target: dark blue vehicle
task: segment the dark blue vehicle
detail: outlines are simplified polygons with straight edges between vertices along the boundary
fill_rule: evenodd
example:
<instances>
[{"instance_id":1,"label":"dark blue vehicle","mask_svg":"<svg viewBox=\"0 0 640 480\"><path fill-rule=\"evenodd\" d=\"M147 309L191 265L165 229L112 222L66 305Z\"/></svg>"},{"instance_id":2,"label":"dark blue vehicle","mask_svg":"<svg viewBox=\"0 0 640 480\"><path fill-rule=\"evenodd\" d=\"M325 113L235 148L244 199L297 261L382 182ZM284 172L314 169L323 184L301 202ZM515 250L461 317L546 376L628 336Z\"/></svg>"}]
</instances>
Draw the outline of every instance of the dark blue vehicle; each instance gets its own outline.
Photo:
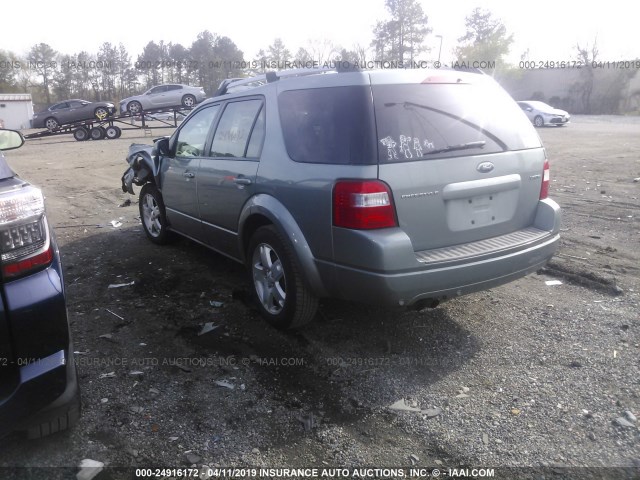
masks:
<instances>
[{"instance_id":1,"label":"dark blue vehicle","mask_svg":"<svg viewBox=\"0 0 640 480\"><path fill-rule=\"evenodd\" d=\"M18 132L0 129L0 252L1 256L0 349L0 437L12 431L25 431L30 438L37 438L68 428L78 421L80 414L80 395L68 324L63 278L58 247L46 217L42 192L17 176L7 165L2 151L21 147L25 140Z\"/></svg>"}]
</instances>

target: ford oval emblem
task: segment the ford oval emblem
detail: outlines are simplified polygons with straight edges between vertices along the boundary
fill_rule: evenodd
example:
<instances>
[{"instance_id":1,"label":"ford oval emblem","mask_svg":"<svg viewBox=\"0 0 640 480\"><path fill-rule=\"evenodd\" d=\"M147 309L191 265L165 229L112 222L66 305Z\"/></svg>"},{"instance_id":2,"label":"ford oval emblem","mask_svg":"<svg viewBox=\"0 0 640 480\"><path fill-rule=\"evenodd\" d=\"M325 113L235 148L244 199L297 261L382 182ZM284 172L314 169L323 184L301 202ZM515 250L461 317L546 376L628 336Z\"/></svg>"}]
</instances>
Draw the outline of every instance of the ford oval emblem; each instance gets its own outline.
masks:
<instances>
[{"instance_id":1,"label":"ford oval emblem","mask_svg":"<svg viewBox=\"0 0 640 480\"><path fill-rule=\"evenodd\" d=\"M478 172L483 173L487 173L493 170L495 165L491 162L486 161L488 162L483 162L479 164L478 164L476 168Z\"/></svg>"}]
</instances>

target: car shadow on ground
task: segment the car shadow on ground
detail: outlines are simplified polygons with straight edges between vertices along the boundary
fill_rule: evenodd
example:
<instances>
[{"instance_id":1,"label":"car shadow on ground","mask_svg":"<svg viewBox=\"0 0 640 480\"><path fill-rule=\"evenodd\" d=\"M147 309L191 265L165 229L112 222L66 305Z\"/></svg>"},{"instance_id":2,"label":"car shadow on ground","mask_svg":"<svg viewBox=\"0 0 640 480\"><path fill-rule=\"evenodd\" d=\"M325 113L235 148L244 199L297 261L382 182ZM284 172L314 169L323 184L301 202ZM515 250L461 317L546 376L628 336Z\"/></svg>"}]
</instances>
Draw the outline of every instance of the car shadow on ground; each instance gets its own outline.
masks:
<instances>
[{"instance_id":1,"label":"car shadow on ground","mask_svg":"<svg viewBox=\"0 0 640 480\"><path fill-rule=\"evenodd\" d=\"M132 357L144 344L145 355L156 360L152 375L145 370L145 377L162 377L156 383L172 384L187 375L188 400L176 398L174 403L182 405L185 425L209 423L209 428L219 428L199 394L198 381L210 385L212 378L249 377L253 380L251 398L242 406L247 411L259 404L288 415L290 422L272 422L270 438L262 440L295 461L290 441L303 440L318 426L346 428L365 433L387 429L380 442L408 435L393 419L402 414L387 407L401 400L412 409L442 406L446 396L441 393L425 394L431 385L464 366L479 351L479 342L441 307L420 312L375 307L336 300L323 300L315 321L301 330L290 332L277 331L262 320L249 299L249 281L244 267L187 239L162 247L149 243L139 226L115 229L105 229L61 242L71 326L79 362L79 375L83 394L84 416L76 435L119 448L121 440L107 436L115 433L105 425L127 422L128 412L123 407L111 412L115 418L102 418L101 399L114 390L130 388L132 364L108 366L86 363L89 357L113 359ZM234 398L226 398L216 405L216 417L240 431L250 431L253 417L225 411L225 401L233 411ZM95 381L111 369L117 375L105 390ZM198 368L198 363L177 365L175 358L207 360L206 368ZM205 325L215 328L203 334Z\"/></svg>"}]
</instances>

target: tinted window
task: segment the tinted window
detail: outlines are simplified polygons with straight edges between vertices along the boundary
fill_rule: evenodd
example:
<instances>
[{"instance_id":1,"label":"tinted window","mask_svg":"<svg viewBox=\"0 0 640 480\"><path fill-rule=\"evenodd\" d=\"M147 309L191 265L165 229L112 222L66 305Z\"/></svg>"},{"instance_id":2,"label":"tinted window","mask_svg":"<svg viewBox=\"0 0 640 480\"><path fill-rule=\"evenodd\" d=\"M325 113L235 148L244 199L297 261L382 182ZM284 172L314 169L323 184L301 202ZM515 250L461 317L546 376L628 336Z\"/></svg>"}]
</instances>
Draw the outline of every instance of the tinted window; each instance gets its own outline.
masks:
<instances>
[{"instance_id":1,"label":"tinted window","mask_svg":"<svg viewBox=\"0 0 640 480\"><path fill-rule=\"evenodd\" d=\"M183 88L182 87L181 85L169 85L167 88L168 92L169 91L179 90Z\"/></svg>"},{"instance_id":2,"label":"tinted window","mask_svg":"<svg viewBox=\"0 0 640 480\"><path fill-rule=\"evenodd\" d=\"M280 116L286 148L291 159L298 162L333 164L376 164L375 128L371 102L371 92L369 87L358 86L340 87L285 91L280 94L278 100Z\"/></svg>"},{"instance_id":3,"label":"tinted window","mask_svg":"<svg viewBox=\"0 0 640 480\"><path fill-rule=\"evenodd\" d=\"M226 107L223 113L215 133L211 149L211 156L220 157L245 157L249 138L256 122L256 118L262 106L262 101L257 99L245 101L229 103Z\"/></svg>"},{"instance_id":4,"label":"tinted window","mask_svg":"<svg viewBox=\"0 0 640 480\"><path fill-rule=\"evenodd\" d=\"M167 88L166 86L157 86L159 87L155 87L150 90L149 89L149 94L156 94L164 92L168 89Z\"/></svg>"},{"instance_id":5,"label":"tinted window","mask_svg":"<svg viewBox=\"0 0 640 480\"><path fill-rule=\"evenodd\" d=\"M63 102L55 105L50 108L50 110L60 110L62 109L69 108L69 104L67 102Z\"/></svg>"},{"instance_id":6,"label":"tinted window","mask_svg":"<svg viewBox=\"0 0 640 480\"><path fill-rule=\"evenodd\" d=\"M213 123L216 114L219 109L219 105L216 105L200 110L191 116L179 131L176 143L176 156L202 156L208 133Z\"/></svg>"},{"instance_id":7,"label":"tinted window","mask_svg":"<svg viewBox=\"0 0 640 480\"><path fill-rule=\"evenodd\" d=\"M413 161L423 158L436 158L483 154L540 147L541 143L538 136L518 106L502 89L490 82L478 84L425 84L381 85L373 87L378 137L379 162L394 162Z\"/></svg>"}]
</instances>

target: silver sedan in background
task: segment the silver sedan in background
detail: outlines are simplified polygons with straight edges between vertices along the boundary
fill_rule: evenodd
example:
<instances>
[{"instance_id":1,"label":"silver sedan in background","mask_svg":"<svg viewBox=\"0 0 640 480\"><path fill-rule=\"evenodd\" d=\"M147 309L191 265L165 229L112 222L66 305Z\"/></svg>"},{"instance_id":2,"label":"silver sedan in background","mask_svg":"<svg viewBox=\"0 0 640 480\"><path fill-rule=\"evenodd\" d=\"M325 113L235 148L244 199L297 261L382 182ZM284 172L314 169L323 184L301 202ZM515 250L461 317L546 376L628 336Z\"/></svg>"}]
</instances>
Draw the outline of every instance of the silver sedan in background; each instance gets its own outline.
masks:
<instances>
[{"instance_id":1,"label":"silver sedan in background","mask_svg":"<svg viewBox=\"0 0 640 480\"><path fill-rule=\"evenodd\" d=\"M180 84L166 84L153 87L143 94L123 99L119 105L121 114L127 113L136 114L142 111L167 107L178 107L193 108L198 103L202 102L206 97L205 90L201 87L196 87Z\"/></svg>"},{"instance_id":2,"label":"silver sedan in background","mask_svg":"<svg viewBox=\"0 0 640 480\"><path fill-rule=\"evenodd\" d=\"M568 124L570 120L570 117L569 113L563 110L557 109L541 101L519 101L518 104L533 124L537 127L542 127L548 125L562 126Z\"/></svg>"}]
</instances>

